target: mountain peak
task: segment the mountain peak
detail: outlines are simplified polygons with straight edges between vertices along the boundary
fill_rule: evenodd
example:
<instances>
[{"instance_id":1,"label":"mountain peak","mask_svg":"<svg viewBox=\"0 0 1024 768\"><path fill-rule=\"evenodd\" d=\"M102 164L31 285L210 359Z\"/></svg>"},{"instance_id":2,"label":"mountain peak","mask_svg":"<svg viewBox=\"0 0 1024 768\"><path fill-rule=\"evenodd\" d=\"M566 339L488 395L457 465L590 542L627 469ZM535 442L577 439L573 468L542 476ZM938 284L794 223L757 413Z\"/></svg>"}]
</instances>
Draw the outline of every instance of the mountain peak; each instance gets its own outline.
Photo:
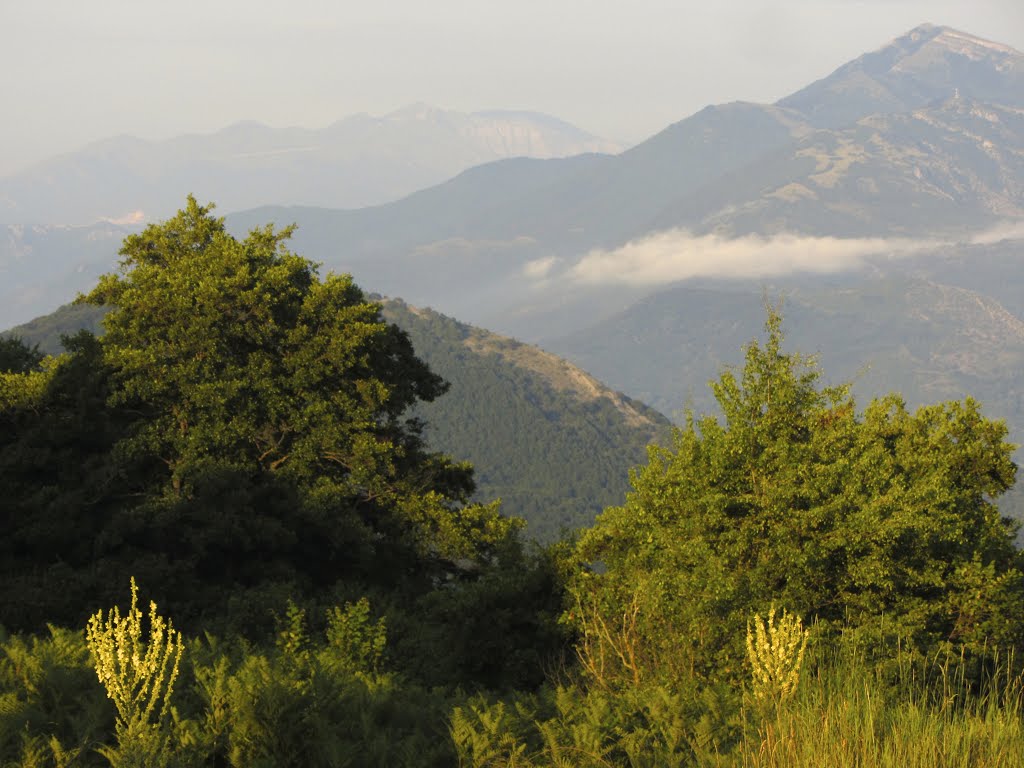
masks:
<instances>
[{"instance_id":1,"label":"mountain peak","mask_svg":"<svg viewBox=\"0 0 1024 768\"><path fill-rule=\"evenodd\" d=\"M828 76L779 101L778 105L796 110L818 127L835 128L851 124L871 114L908 112L934 102L948 99L956 93L984 102L992 101L1010 106L1024 106L1024 54L1007 45L987 40L952 28L928 23L920 25L876 50L847 63Z\"/></svg>"},{"instance_id":2,"label":"mountain peak","mask_svg":"<svg viewBox=\"0 0 1024 768\"><path fill-rule=\"evenodd\" d=\"M425 102L416 102L404 106L391 112L384 116L384 120L407 121L433 121L453 113L449 111Z\"/></svg>"},{"instance_id":3,"label":"mountain peak","mask_svg":"<svg viewBox=\"0 0 1024 768\"><path fill-rule=\"evenodd\" d=\"M945 49L949 52L977 60L993 54L1021 57L1021 53L1010 46L992 41L949 27L925 23L916 27L901 37L893 41L889 45L896 45L904 42L919 46L928 44Z\"/></svg>"}]
</instances>

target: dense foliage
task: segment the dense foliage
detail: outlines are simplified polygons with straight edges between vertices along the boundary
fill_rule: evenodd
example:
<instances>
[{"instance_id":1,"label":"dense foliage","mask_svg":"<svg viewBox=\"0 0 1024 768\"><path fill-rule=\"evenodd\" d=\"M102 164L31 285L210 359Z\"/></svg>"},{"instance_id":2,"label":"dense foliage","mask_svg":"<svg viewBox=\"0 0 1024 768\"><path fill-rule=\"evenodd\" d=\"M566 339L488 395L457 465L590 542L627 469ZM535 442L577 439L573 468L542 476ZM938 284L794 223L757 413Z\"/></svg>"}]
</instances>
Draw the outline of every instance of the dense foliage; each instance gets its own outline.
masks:
<instances>
[{"instance_id":1,"label":"dense foliage","mask_svg":"<svg viewBox=\"0 0 1024 768\"><path fill-rule=\"evenodd\" d=\"M508 544L517 524L490 506L465 504L473 488L471 469L425 449L419 422L405 413L414 403L441 395L445 384L416 357L406 335L386 321L347 276L318 277L312 264L285 249L289 231L257 230L241 241L227 234L221 221L192 200L177 217L125 239L120 275L106 275L86 300L112 307L99 340L85 332L68 342L69 352L40 374L8 375L0 450L0 492L7 506L2 533L2 614L9 627L37 627L48 621L78 623L90 605L109 601L111 587L136 574L184 621L254 610L269 592L311 594L343 583L419 590L493 560Z\"/></svg>"},{"instance_id":2,"label":"dense foliage","mask_svg":"<svg viewBox=\"0 0 1024 768\"><path fill-rule=\"evenodd\" d=\"M978 688L968 682L958 658L943 655L928 664L900 657L895 682L853 654L819 651L817 675L805 675L795 696L780 706L762 706L739 685L696 687L681 681L608 689L565 678L535 692L515 691L500 697L418 685L389 670L382 660L394 634L389 624L370 618L369 605L363 600L330 609L324 632L311 632L305 613L293 605L282 617L275 643L261 647L210 638L187 641L173 692L156 703L169 706L167 715L148 729L117 728L118 711L99 682L83 632L54 629L39 637L0 637L0 753L5 765L20 767L159 766L370 766L579 767L583 768L680 766L826 768L854 765L883 768L937 768L968 765L1019 768L1024 764L1024 679L1008 677L1001 667Z\"/></svg>"},{"instance_id":3,"label":"dense foliage","mask_svg":"<svg viewBox=\"0 0 1024 768\"><path fill-rule=\"evenodd\" d=\"M976 402L940 404L909 413L897 395L874 401L859 416L846 387L817 387L819 373L810 359L782 352L781 317L769 314L767 343L749 345L741 375L727 371L712 386L725 418L689 418L670 449L652 448L649 464L633 474L634 489L624 506L608 509L580 541L579 557L601 569L582 572L574 584L574 621L586 639L599 635L603 626L624 627L612 638L615 651L605 663L607 639L585 647L598 676L624 675L634 680L694 675L705 680L734 680L742 668L744 626L751 614L779 603L816 624L819 637L856 639L882 656L891 653L898 639L924 654L947 642L979 655L995 647L1020 647L1024 641L1022 554L1014 547L1015 525L1001 516L993 500L1013 483L1015 472L1004 424L983 418Z\"/></svg>"},{"instance_id":4,"label":"dense foliage","mask_svg":"<svg viewBox=\"0 0 1024 768\"><path fill-rule=\"evenodd\" d=\"M608 390L594 390L569 364L534 347L459 322L431 310L412 308L397 299L382 301L382 316L408 334L418 357L450 385L446 396L417 403L413 410L425 423L423 437L432 448L474 464L475 498L486 501L500 498L502 514L526 520L525 537L545 542L555 541L563 532L590 525L603 508L621 502L629 486L628 469L643 460L650 442L669 442L670 421L643 404ZM68 305L13 330L49 354L61 353L60 337L85 329L100 333L104 308L88 305Z\"/></svg>"},{"instance_id":5,"label":"dense foliage","mask_svg":"<svg viewBox=\"0 0 1024 768\"><path fill-rule=\"evenodd\" d=\"M302 611L295 608L284 617L276 642L259 651L237 641L191 640L181 656L180 673L170 697L161 688L154 712L169 704L165 717L153 721L153 727L124 728L118 711L98 679L83 633L52 629L43 636L0 638L0 755L7 766L115 766L149 768L160 766L358 766L452 766L455 752L446 739L448 709L455 700L407 682L379 668L379 656L388 632L381 622L368 619L366 603L354 603L332 609L324 633L311 634ZM155 678L142 676L141 682L151 683Z\"/></svg>"},{"instance_id":6,"label":"dense foliage","mask_svg":"<svg viewBox=\"0 0 1024 768\"><path fill-rule=\"evenodd\" d=\"M38 368L44 356L39 350L39 344L30 346L17 336L0 337L0 373L26 373Z\"/></svg>"}]
</instances>

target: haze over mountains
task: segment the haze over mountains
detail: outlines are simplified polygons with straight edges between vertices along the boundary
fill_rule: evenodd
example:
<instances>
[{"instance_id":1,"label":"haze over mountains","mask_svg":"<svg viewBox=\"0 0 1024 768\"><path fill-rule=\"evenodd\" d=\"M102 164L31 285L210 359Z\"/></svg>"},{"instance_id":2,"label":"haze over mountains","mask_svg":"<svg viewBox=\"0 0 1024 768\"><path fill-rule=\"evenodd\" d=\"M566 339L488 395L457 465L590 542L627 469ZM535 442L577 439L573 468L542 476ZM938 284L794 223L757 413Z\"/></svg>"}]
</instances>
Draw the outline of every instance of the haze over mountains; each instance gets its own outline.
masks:
<instances>
[{"instance_id":1,"label":"haze over mountains","mask_svg":"<svg viewBox=\"0 0 1024 768\"><path fill-rule=\"evenodd\" d=\"M794 348L820 353L833 381L852 377L864 397L897 388L913 403L976 394L994 415L1007 417L1018 439L1024 434L1024 299L1024 53L944 26L923 25L772 105L736 103L707 107L621 154L583 154L562 159L511 158L476 166L442 183L387 204L348 210L294 206L257 208L228 216L229 225L240 231L269 222L299 224L293 248L337 271L351 271L361 286L546 346L616 388L674 414L688 403L704 411L710 404L704 384L723 364L740 362L740 345L757 333L763 318L763 296L786 299L785 320ZM52 251L66 267L92 251L96 258L117 241L107 228L68 236ZM73 285L85 289L93 278L83 271L37 281L37 295L51 297L49 308L66 300ZM0 327L25 318L26 303ZM35 255L50 248L39 241Z\"/></svg>"},{"instance_id":2,"label":"haze over mountains","mask_svg":"<svg viewBox=\"0 0 1024 768\"><path fill-rule=\"evenodd\" d=\"M240 228L267 220L298 222L297 248L389 294L440 307L472 322L537 339L552 325L541 313L571 307L557 316L581 327L655 287L694 276L765 277L797 271L827 272L859 267L869 255L901 255L993 238L993 230L1011 231L1024 220L1024 60L1019 52L945 28L925 25L774 105L738 104L709 107L621 154L546 161L517 159L475 168L446 183L385 206L353 211L262 208L232 218ZM624 288L626 302L615 308L607 304L607 285Z\"/></svg>"},{"instance_id":3,"label":"haze over mountains","mask_svg":"<svg viewBox=\"0 0 1024 768\"><path fill-rule=\"evenodd\" d=\"M281 203L350 208L384 203L445 180L469 167L507 157L561 157L588 152L618 152L622 144L593 136L548 114L506 111L464 113L416 103L380 117L363 114L352 115L321 129L275 128L253 121L238 122L212 134L184 135L156 142L123 135L98 142L0 179L0 223L87 225L103 219L122 220L140 211L150 221L171 216L189 192L204 200L216 200L225 211Z\"/></svg>"},{"instance_id":4,"label":"haze over mountains","mask_svg":"<svg viewBox=\"0 0 1024 768\"><path fill-rule=\"evenodd\" d=\"M203 201L215 201L223 212L272 203L352 207L386 202L447 179L466 168L501 158L527 156L542 158L621 150L621 144L593 136L548 114L496 111L467 114L418 103L381 117L354 115L317 131L298 128L275 129L255 122L237 123L214 134L182 136L163 141L146 141L128 136L116 137L49 160L0 181L0 328L24 321L70 299L116 265L116 253L124 236L144 223L172 216L190 192Z\"/></svg>"}]
</instances>

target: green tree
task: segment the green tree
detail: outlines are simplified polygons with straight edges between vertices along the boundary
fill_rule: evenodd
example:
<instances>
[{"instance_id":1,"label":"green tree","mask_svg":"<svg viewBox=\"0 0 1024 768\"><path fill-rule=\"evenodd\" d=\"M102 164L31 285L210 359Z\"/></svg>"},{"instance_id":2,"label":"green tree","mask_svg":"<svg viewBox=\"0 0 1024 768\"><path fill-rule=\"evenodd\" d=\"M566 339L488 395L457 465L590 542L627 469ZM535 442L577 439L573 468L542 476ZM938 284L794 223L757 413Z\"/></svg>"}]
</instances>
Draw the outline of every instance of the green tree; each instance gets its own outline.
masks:
<instances>
[{"instance_id":1,"label":"green tree","mask_svg":"<svg viewBox=\"0 0 1024 768\"><path fill-rule=\"evenodd\" d=\"M43 353L40 353L38 344L29 347L22 339L16 336L5 336L0 338L0 373L25 373L38 369L44 357Z\"/></svg>"},{"instance_id":2,"label":"green tree","mask_svg":"<svg viewBox=\"0 0 1024 768\"><path fill-rule=\"evenodd\" d=\"M116 600L116 590L108 590L102 585L107 553L117 546L116 520L138 500L137 470L114 455L114 446L137 415L108 407L110 375L98 340L86 331L65 340L69 353L49 360L44 371L0 374L0 541L0 622L11 628L38 628L50 622L81 626L98 600Z\"/></svg>"},{"instance_id":3,"label":"green tree","mask_svg":"<svg viewBox=\"0 0 1024 768\"><path fill-rule=\"evenodd\" d=\"M471 468L429 451L421 441L421 423L405 414L412 404L442 395L446 385L416 357L406 334L381 319L379 305L368 301L347 275L318 276L315 265L286 249L291 229L260 228L240 240L227 233L224 222L191 198L178 216L125 239L119 273L104 276L84 301L111 307L102 340L83 333L29 408L20 379L2 415L13 427L0 441L0 463L12 474L1 483L12 491L16 512L5 521L10 542L17 541L38 582L62 568L96 587L78 611L110 601L99 583L117 584L136 574L183 623L204 612L222 616L229 596L256 589L321 590L342 580L425 589L472 564L486 563L517 527L517 522L500 516L495 505L468 505L473 488ZM38 521L64 518L64 533L41 538ZM43 616L47 620L80 621L66 611ZM84 445L96 455L95 464L80 461ZM93 382L77 397L72 380ZM74 559L65 537L77 537ZM34 477L26 476L31 453Z\"/></svg>"},{"instance_id":4,"label":"green tree","mask_svg":"<svg viewBox=\"0 0 1024 768\"><path fill-rule=\"evenodd\" d=\"M911 414L896 394L874 401L859 416L847 387L821 387L813 359L782 352L781 316L770 310L765 344L750 343L741 374L726 371L712 387L725 418L689 416L670 449L651 448L649 464L632 473L633 489L624 506L608 509L582 538L577 553L583 562L601 566L582 570L572 586L575 608L568 614L581 633L581 655L591 673L607 679L691 675L710 680L742 675L744 621L775 603L818 625L821 634L845 632L884 654L896 636L920 651L951 641L978 652L986 645L1015 645L1024 639L1024 589L1012 523L1002 518L992 500L1012 485L1016 471L1003 423L985 419L974 400L927 406Z\"/></svg>"}]
</instances>

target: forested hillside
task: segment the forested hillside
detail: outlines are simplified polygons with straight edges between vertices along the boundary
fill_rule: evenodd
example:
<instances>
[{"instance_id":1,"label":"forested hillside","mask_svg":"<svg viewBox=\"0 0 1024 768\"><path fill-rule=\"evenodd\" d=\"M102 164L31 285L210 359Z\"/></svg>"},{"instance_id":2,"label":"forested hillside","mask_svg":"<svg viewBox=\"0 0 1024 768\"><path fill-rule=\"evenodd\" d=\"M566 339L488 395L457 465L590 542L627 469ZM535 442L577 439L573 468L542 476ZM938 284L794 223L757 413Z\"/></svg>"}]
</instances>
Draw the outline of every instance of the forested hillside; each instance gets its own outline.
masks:
<instances>
[{"instance_id":1,"label":"forested hillside","mask_svg":"<svg viewBox=\"0 0 1024 768\"><path fill-rule=\"evenodd\" d=\"M562 533L590 525L603 508L624 500L630 468L644 462L648 444L668 442L670 422L658 412L609 389L574 365L534 347L462 323L432 311L413 308L398 300L384 300L384 317L408 333L419 356L451 386L448 394L429 403L421 403L415 411L426 420L424 435L428 445L474 465L478 500L501 499L503 513L527 521L526 536L551 542ZM12 334L52 355L61 352L60 335L73 335L83 328L100 334L103 309L94 306L70 305L11 330Z\"/></svg>"},{"instance_id":2,"label":"forested hillside","mask_svg":"<svg viewBox=\"0 0 1024 768\"><path fill-rule=\"evenodd\" d=\"M427 422L425 436L429 444L458 458L473 461L479 499L501 498L504 512L525 518L527 535L551 542L563 532L590 525L603 508L623 501L628 485L628 469L645 461L647 444L669 441L669 422L661 414L604 386L580 369L540 349L466 325L432 311L415 309L399 301L386 301L383 315L409 333L414 347L432 369L452 385L447 395L417 408Z\"/></svg>"}]
</instances>

